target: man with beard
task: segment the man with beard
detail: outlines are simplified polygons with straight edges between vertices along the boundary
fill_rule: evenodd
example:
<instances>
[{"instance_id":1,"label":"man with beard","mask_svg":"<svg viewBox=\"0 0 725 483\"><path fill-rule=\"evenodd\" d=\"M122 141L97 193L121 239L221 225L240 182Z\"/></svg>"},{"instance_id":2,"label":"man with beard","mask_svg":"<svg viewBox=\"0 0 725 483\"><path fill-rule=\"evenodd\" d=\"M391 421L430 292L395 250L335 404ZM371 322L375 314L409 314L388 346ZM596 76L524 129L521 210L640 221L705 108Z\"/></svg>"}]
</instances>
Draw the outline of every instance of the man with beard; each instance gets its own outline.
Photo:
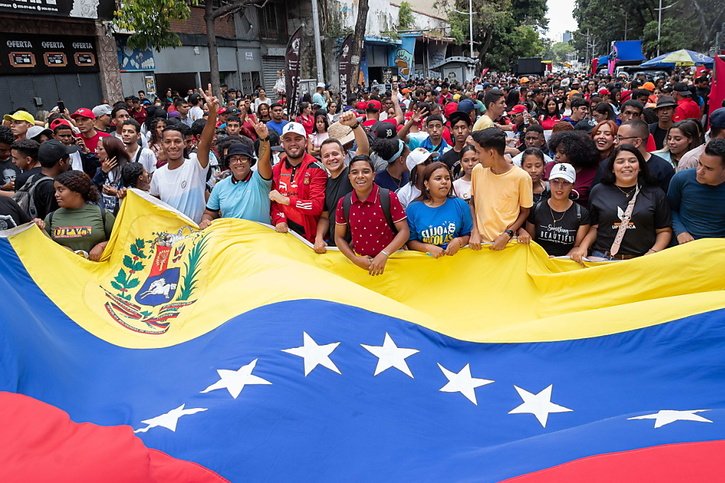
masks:
<instances>
[{"instance_id":1,"label":"man with beard","mask_svg":"<svg viewBox=\"0 0 725 483\"><path fill-rule=\"evenodd\" d=\"M324 208L325 194L327 175L322 167L313 156L306 152L307 136L304 126L296 122L290 122L283 126L281 138L284 155L280 161L273 169L273 185L269 197L271 201L271 222L279 233L286 233L291 229L312 243L314 242L318 221Z\"/></svg>"}]
</instances>

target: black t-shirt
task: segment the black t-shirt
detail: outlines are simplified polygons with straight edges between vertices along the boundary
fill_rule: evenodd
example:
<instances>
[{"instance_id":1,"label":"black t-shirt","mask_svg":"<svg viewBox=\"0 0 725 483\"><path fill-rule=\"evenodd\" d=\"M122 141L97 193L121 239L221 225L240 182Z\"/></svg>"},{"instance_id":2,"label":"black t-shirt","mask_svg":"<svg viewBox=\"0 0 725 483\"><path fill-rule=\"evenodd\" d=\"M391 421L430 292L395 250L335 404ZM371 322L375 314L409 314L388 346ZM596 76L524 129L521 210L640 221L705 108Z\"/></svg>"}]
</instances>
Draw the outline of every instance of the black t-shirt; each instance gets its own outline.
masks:
<instances>
[{"instance_id":1,"label":"black t-shirt","mask_svg":"<svg viewBox=\"0 0 725 483\"><path fill-rule=\"evenodd\" d=\"M663 149L665 140L667 134L667 130L661 129L656 121L655 123L649 125L649 130L652 135L654 139L655 143L657 149Z\"/></svg>"},{"instance_id":2,"label":"black t-shirt","mask_svg":"<svg viewBox=\"0 0 725 483\"><path fill-rule=\"evenodd\" d=\"M328 235L330 245L334 245L335 220L336 208L340 198L353 191L352 185L349 180L349 168L345 168L338 177L334 178L330 177L327 178L325 197L325 209L329 214L329 222L330 226Z\"/></svg>"},{"instance_id":3,"label":"black t-shirt","mask_svg":"<svg viewBox=\"0 0 725 483\"><path fill-rule=\"evenodd\" d=\"M461 171L461 167L460 162L462 155L460 151L456 153L455 149L450 149L440 157L440 161L444 162L449 168L452 172L453 178L457 178Z\"/></svg>"},{"instance_id":4,"label":"black t-shirt","mask_svg":"<svg viewBox=\"0 0 725 483\"><path fill-rule=\"evenodd\" d=\"M0 176L2 177L0 180L0 186L3 186L12 181L16 181L17 176L21 173L20 169L12 162L12 159L8 159L0 162ZM19 188L16 183L15 189Z\"/></svg>"},{"instance_id":5,"label":"black t-shirt","mask_svg":"<svg viewBox=\"0 0 725 483\"><path fill-rule=\"evenodd\" d=\"M657 181L657 184L666 194L668 190L670 181L675 174L675 170L669 162L662 158L654 154L653 153L647 161L648 170L652 178Z\"/></svg>"},{"instance_id":6,"label":"black t-shirt","mask_svg":"<svg viewBox=\"0 0 725 483\"><path fill-rule=\"evenodd\" d=\"M12 228L31 221L29 215L23 211L20 207L12 198L6 197L0 197L0 230L4 230Z\"/></svg>"},{"instance_id":7,"label":"black t-shirt","mask_svg":"<svg viewBox=\"0 0 725 483\"><path fill-rule=\"evenodd\" d=\"M557 212L550 208L548 201L545 199L535 205L529 214L528 222L534 224L534 240L545 249L550 256L565 256L574 247L578 229L582 225L590 225L589 211L577 203L573 203L566 212Z\"/></svg>"},{"instance_id":8,"label":"black t-shirt","mask_svg":"<svg viewBox=\"0 0 725 483\"><path fill-rule=\"evenodd\" d=\"M638 256L643 255L654 245L656 238L655 230L664 228L671 227L671 212L665 193L658 187L646 186L641 188L637 198L627 231L624 236L618 254ZM631 197L624 193L628 191L633 193L632 188L624 192L614 185L597 184L592 190L590 196L590 213L592 225L598 225L597 236L592 249L602 252L609 252Z\"/></svg>"},{"instance_id":9,"label":"black t-shirt","mask_svg":"<svg viewBox=\"0 0 725 483\"><path fill-rule=\"evenodd\" d=\"M37 186L35 188L33 197L37 213L37 217L44 220L47 214L58 209L59 207L55 198L55 189L53 180L43 180L38 182Z\"/></svg>"},{"instance_id":10,"label":"black t-shirt","mask_svg":"<svg viewBox=\"0 0 725 483\"><path fill-rule=\"evenodd\" d=\"M17 176L15 184L16 191L18 190L23 186L30 176L40 173L42 168L39 166L31 169L23 172Z\"/></svg>"}]
</instances>

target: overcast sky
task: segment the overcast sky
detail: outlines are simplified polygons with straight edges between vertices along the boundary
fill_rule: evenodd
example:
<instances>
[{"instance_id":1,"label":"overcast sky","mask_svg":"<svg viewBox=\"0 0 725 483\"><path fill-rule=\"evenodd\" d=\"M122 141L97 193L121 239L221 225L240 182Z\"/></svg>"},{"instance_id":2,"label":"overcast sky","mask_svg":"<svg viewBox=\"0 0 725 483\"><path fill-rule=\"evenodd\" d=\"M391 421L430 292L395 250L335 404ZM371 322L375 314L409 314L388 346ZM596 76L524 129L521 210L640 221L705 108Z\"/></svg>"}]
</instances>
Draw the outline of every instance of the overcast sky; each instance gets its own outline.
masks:
<instances>
[{"instance_id":1,"label":"overcast sky","mask_svg":"<svg viewBox=\"0 0 725 483\"><path fill-rule=\"evenodd\" d=\"M574 8L574 0L547 0L548 8L547 16L549 20L549 28L547 36L554 41L559 43L562 39L562 35L566 30L575 31L578 25L572 16L572 11Z\"/></svg>"}]
</instances>

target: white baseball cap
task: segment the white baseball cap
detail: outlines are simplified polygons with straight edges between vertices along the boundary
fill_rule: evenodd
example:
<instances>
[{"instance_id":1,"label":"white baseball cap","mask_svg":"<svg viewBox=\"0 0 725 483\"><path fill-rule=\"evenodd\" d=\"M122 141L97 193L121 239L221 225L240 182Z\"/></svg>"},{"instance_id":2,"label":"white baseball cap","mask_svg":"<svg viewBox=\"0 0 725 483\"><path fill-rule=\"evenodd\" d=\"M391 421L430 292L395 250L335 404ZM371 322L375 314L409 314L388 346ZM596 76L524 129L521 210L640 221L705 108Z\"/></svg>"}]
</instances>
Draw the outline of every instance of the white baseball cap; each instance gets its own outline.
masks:
<instances>
[{"instance_id":1,"label":"white baseball cap","mask_svg":"<svg viewBox=\"0 0 725 483\"><path fill-rule=\"evenodd\" d=\"M425 162L432 157L436 155L436 153L431 153L427 150L423 148L416 148L409 153L406 160L406 165L409 171L411 171L417 166Z\"/></svg>"},{"instance_id":2,"label":"white baseball cap","mask_svg":"<svg viewBox=\"0 0 725 483\"><path fill-rule=\"evenodd\" d=\"M295 122L289 122L283 127L282 132L281 138L284 138L285 134L292 133L297 134L304 137L307 137L306 131L303 125L299 123Z\"/></svg>"},{"instance_id":3,"label":"white baseball cap","mask_svg":"<svg viewBox=\"0 0 725 483\"><path fill-rule=\"evenodd\" d=\"M317 88L323 88L323 90L326 86L327 85L323 82L319 82L317 85Z\"/></svg>"},{"instance_id":4,"label":"white baseball cap","mask_svg":"<svg viewBox=\"0 0 725 483\"><path fill-rule=\"evenodd\" d=\"M549 176L549 180L558 179L562 179L571 183L574 183L576 180L576 172L574 168L571 164L567 163L558 163L554 165Z\"/></svg>"}]
</instances>

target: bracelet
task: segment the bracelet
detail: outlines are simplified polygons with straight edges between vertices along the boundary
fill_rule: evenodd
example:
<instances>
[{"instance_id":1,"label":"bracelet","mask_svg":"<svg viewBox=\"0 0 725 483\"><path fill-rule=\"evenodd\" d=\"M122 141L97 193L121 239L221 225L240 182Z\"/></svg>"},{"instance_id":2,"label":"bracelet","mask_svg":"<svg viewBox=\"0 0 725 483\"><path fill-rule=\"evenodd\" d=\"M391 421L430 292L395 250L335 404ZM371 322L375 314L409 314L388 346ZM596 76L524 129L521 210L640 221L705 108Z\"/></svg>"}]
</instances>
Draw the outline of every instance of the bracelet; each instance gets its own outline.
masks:
<instances>
[{"instance_id":1,"label":"bracelet","mask_svg":"<svg viewBox=\"0 0 725 483\"><path fill-rule=\"evenodd\" d=\"M356 122L356 124L352 126L351 125L351 130L355 130L356 129L360 126L360 122Z\"/></svg>"},{"instance_id":2,"label":"bracelet","mask_svg":"<svg viewBox=\"0 0 725 483\"><path fill-rule=\"evenodd\" d=\"M268 142L270 141L270 137L269 136L265 138L259 138L259 141L262 142Z\"/></svg>"},{"instance_id":3,"label":"bracelet","mask_svg":"<svg viewBox=\"0 0 725 483\"><path fill-rule=\"evenodd\" d=\"M382 251L380 253L384 254L386 257L390 257L390 254L384 250L380 250Z\"/></svg>"},{"instance_id":4,"label":"bracelet","mask_svg":"<svg viewBox=\"0 0 725 483\"><path fill-rule=\"evenodd\" d=\"M650 248L649 251L656 253L659 251L654 249L655 248Z\"/></svg>"}]
</instances>

